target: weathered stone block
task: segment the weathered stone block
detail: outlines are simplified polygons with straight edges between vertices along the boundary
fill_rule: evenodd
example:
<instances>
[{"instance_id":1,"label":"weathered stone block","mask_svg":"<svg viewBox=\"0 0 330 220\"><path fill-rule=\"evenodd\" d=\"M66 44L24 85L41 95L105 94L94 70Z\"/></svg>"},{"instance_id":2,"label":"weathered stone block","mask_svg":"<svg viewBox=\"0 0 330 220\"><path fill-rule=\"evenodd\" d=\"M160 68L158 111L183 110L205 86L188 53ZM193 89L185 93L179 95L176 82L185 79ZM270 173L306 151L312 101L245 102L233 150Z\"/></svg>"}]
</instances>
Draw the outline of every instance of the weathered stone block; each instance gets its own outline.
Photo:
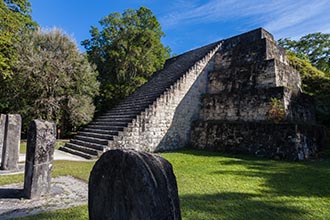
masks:
<instances>
[{"instance_id":1,"label":"weathered stone block","mask_svg":"<svg viewBox=\"0 0 330 220\"><path fill-rule=\"evenodd\" d=\"M4 142L5 129L6 115L2 114L0 114L0 166L1 164L2 158L2 154Z\"/></svg>"},{"instance_id":2,"label":"weathered stone block","mask_svg":"<svg viewBox=\"0 0 330 220\"><path fill-rule=\"evenodd\" d=\"M4 141L2 155L1 165L1 169L6 170L13 170L18 168L19 152L20 147L21 125L21 116L17 114L8 114L6 117L5 129L4 136Z\"/></svg>"},{"instance_id":3,"label":"weathered stone block","mask_svg":"<svg viewBox=\"0 0 330 220\"><path fill-rule=\"evenodd\" d=\"M37 198L48 193L50 189L51 183L51 175L53 164L53 159L54 147L56 140L56 125L50 122L39 120L35 120L31 122L29 127L27 141L27 149L25 166L24 189L24 193L27 198Z\"/></svg>"},{"instance_id":4,"label":"weathered stone block","mask_svg":"<svg viewBox=\"0 0 330 220\"><path fill-rule=\"evenodd\" d=\"M88 204L90 220L123 220L143 219L154 220L172 220L181 219L177 186L175 177L170 163L159 156L142 152L137 152L133 150L110 150L103 154L94 166L89 179L89 199Z\"/></svg>"},{"instance_id":5,"label":"weathered stone block","mask_svg":"<svg viewBox=\"0 0 330 220\"><path fill-rule=\"evenodd\" d=\"M277 124L264 122L239 122L217 121L200 121L194 123L192 134L192 147L200 149L219 150L234 153L241 153L255 155L268 158L291 160L304 160L312 158L317 158L318 154L322 147L322 141L324 140L325 136L323 128L315 125L288 123L281 123Z\"/></svg>"}]
</instances>

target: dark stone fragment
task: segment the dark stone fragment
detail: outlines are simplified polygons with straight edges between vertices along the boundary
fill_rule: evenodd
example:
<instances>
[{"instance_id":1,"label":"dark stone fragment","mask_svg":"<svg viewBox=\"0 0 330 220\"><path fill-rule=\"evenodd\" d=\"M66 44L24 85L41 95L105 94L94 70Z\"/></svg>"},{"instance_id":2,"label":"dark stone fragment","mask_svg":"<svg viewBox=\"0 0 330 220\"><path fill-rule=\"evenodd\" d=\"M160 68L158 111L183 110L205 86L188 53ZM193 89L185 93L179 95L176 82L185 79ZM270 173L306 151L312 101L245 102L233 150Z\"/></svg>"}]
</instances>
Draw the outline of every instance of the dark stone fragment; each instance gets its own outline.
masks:
<instances>
[{"instance_id":1,"label":"dark stone fragment","mask_svg":"<svg viewBox=\"0 0 330 220\"><path fill-rule=\"evenodd\" d=\"M176 180L170 163L159 156L143 152L137 152L133 150L110 150L102 155L102 156L96 163L91 173L89 181L89 199L88 203L90 220L131 220L136 219L147 220L174 220L181 219L180 208Z\"/></svg>"}]
</instances>

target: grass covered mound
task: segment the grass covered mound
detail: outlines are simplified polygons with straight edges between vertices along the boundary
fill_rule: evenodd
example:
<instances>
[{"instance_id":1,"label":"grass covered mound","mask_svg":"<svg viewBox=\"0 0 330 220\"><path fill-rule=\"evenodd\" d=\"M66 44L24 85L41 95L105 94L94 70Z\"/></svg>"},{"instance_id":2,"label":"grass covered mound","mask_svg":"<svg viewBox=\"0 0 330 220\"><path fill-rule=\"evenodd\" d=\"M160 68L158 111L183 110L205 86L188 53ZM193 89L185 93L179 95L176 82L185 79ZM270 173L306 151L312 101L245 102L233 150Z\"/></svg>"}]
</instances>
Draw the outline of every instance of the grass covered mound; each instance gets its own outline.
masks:
<instances>
[{"instance_id":1,"label":"grass covered mound","mask_svg":"<svg viewBox=\"0 0 330 220\"><path fill-rule=\"evenodd\" d=\"M207 220L214 219L224 219L245 220L249 219L268 220L291 220L330 219L330 159L306 162L292 162L274 161L242 156L235 157L221 153L193 150L183 150L173 153L165 153L161 154L172 163L178 184L182 215L183 219L203 219ZM71 175L88 181L89 174L94 163L86 162L55 161L53 176L66 175ZM87 205L75 208L42 214L19 219L46 219L57 220L88 219ZM22 175L14 176L0 176L0 184L24 180Z\"/></svg>"}]
</instances>

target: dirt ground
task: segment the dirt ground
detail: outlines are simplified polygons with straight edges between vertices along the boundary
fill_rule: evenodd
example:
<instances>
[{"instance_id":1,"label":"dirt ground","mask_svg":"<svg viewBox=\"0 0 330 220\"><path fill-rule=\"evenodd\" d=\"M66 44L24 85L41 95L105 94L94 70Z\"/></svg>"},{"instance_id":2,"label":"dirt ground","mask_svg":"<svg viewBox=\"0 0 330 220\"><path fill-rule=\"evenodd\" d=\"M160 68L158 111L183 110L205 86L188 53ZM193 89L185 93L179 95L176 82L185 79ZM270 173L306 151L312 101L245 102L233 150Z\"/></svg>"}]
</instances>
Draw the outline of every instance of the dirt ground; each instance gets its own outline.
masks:
<instances>
[{"instance_id":1,"label":"dirt ground","mask_svg":"<svg viewBox=\"0 0 330 220\"><path fill-rule=\"evenodd\" d=\"M70 176L63 176L63 177L52 178L52 183L51 190L49 194L38 199L34 199L30 200L22 198L23 183L19 183L0 186L0 220L10 219L12 218L30 215L39 213L52 211L60 209L66 209L68 208L87 204L88 198L88 185L86 182L82 181Z\"/></svg>"}]
</instances>

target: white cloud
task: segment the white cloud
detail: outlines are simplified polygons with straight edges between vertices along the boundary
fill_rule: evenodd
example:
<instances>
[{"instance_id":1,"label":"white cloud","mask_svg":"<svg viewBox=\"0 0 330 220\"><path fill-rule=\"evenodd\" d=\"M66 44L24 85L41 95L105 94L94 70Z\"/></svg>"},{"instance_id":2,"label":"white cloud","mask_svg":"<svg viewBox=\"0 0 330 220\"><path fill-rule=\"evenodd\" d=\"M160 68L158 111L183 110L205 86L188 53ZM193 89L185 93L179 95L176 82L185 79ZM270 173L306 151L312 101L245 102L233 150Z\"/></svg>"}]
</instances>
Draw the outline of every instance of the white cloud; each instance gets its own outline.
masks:
<instances>
[{"instance_id":1,"label":"white cloud","mask_svg":"<svg viewBox=\"0 0 330 220\"><path fill-rule=\"evenodd\" d=\"M209 0L201 4L197 1L180 0L173 5L170 13L160 18L161 23L165 29L172 29L187 25L211 23L231 21L237 21L241 19L246 19L246 22L258 26L264 27L272 33L281 37L286 33L285 35L294 36L318 31L325 32L329 32L330 28L330 5L329 0L320 0L316 1L306 0L265 0L261 1L255 0ZM237 29L239 29L240 23L237 23Z\"/></svg>"}]
</instances>

